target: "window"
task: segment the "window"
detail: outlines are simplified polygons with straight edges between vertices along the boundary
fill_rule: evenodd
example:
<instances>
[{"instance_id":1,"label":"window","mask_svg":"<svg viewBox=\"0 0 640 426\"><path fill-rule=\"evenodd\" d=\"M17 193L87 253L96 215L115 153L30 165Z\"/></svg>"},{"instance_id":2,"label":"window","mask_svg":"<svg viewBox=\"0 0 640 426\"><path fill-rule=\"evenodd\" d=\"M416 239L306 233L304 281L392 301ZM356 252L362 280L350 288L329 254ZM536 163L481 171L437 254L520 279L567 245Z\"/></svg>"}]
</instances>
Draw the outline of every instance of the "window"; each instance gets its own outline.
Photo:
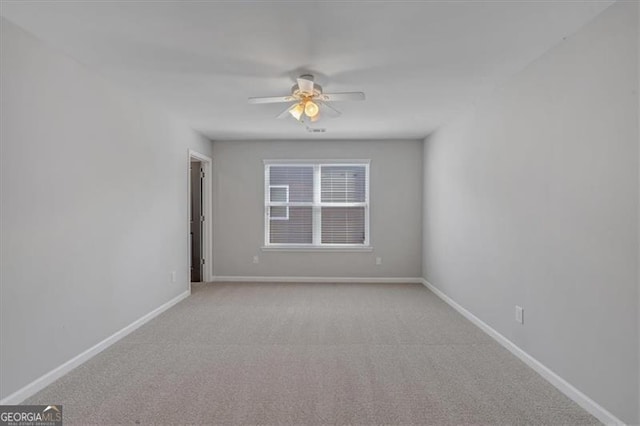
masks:
<instances>
[{"instance_id":1,"label":"window","mask_svg":"<svg viewBox=\"0 0 640 426\"><path fill-rule=\"evenodd\" d=\"M314 248L369 247L369 161L351 161L347 162L327 161L265 161L265 247Z\"/></svg>"}]
</instances>

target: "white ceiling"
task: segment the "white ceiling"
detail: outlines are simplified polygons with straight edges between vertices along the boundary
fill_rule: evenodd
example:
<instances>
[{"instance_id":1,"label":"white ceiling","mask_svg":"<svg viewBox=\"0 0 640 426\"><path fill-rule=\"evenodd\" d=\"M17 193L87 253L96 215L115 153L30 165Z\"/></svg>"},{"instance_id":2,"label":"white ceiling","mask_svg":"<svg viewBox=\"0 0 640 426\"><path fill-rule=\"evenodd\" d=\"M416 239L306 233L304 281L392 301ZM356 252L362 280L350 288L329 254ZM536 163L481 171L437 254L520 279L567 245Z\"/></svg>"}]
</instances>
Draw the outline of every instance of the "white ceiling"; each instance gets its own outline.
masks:
<instances>
[{"instance_id":1,"label":"white ceiling","mask_svg":"<svg viewBox=\"0 0 640 426\"><path fill-rule=\"evenodd\" d=\"M142 94L185 120L195 129L214 139L389 138L422 138L455 114L502 82L595 17L614 1L522 1L340 2L326 1L304 2L159 2L150 1L56 2L48 0L23 2L1 1L0 14L122 86ZM327 92L365 91L367 101L333 104L344 113L339 119L323 119L315 125L327 129L325 134L310 134L293 119L273 119L286 105L248 105L247 97L288 95L294 77L303 72L312 72Z\"/></svg>"}]
</instances>

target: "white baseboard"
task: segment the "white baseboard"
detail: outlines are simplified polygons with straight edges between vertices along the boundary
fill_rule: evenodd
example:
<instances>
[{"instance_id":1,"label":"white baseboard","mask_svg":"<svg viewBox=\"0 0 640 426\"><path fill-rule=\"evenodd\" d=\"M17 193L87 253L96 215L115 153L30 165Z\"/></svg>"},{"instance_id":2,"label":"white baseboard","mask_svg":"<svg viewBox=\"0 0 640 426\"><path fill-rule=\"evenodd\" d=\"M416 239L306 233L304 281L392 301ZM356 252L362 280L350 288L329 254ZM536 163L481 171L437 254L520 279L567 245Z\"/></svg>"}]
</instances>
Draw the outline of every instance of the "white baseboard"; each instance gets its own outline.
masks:
<instances>
[{"instance_id":1,"label":"white baseboard","mask_svg":"<svg viewBox=\"0 0 640 426\"><path fill-rule=\"evenodd\" d=\"M285 277L265 276L213 276L211 282L269 282L304 283L422 283L423 279L419 277L293 277L289 276Z\"/></svg>"},{"instance_id":2,"label":"white baseboard","mask_svg":"<svg viewBox=\"0 0 640 426\"><path fill-rule=\"evenodd\" d=\"M594 401L547 367L512 342L487 324L460 305L440 290L424 279L421 279L422 283L437 296L486 333L548 381L564 394L603 423L609 425L624 425L624 423L610 412Z\"/></svg>"},{"instance_id":3,"label":"white baseboard","mask_svg":"<svg viewBox=\"0 0 640 426\"><path fill-rule=\"evenodd\" d=\"M190 290L187 290L174 298L140 318L122 329L61 365L47 373L15 392L0 400L0 405L14 405L19 404L72 370L115 343L158 315L170 308L190 295Z\"/></svg>"}]
</instances>

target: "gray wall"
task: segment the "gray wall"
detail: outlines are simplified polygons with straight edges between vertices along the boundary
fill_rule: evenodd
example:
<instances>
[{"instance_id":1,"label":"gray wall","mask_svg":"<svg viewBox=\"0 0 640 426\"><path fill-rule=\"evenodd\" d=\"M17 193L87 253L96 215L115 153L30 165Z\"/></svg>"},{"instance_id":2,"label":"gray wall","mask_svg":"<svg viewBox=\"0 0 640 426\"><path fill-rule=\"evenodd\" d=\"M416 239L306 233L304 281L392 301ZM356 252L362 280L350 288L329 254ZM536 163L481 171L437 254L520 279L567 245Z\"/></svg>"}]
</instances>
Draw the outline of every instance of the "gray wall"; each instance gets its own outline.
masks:
<instances>
[{"instance_id":1,"label":"gray wall","mask_svg":"<svg viewBox=\"0 0 640 426\"><path fill-rule=\"evenodd\" d=\"M399 140L358 141L303 140L299 141L214 141L213 178L214 195L213 200L213 239L214 275L221 276L413 277L421 277L422 142ZM260 250L264 243L264 159L344 159L370 159L371 242L374 248L373 252L342 253L312 252L268 252ZM375 265L375 257L382 257L383 265ZM259 256L260 264L252 264L253 256Z\"/></svg>"},{"instance_id":2,"label":"gray wall","mask_svg":"<svg viewBox=\"0 0 640 426\"><path fill-rule=\"evenodd\" d=\"M490 96L425 140L424 154L424 278L622 420L638 424L638 196L638 15L636 2L618 2L599 17L533 63ZM514 307L517 303L525 308L525 325L514 322Z\"/></svg>"},{"instance_id":3,"label":"gray wall","mask_svg":"<svg viewBox=\"0 0 640 426\"><path fill-rule=\"evenodd\" d=\"M54 51L6 20L1 20L1 62L0 149L1 204L0 341L0 398L5 397L188 289L188 146L211 155L211 143L164 113L129 96L72 60ZM177 282L170 282L171 271L177 271Z\"/></svg>"}]
</instances>

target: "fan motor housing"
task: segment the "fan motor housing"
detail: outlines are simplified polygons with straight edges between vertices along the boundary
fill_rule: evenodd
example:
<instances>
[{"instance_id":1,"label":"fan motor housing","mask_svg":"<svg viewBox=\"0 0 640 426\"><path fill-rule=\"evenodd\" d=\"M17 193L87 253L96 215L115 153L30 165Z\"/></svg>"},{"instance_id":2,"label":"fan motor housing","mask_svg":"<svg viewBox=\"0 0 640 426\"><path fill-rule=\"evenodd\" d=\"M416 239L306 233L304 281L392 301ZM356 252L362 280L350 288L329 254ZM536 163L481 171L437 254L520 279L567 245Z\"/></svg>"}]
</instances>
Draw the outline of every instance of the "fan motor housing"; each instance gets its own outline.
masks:
<instances>
[{"instance_id":1,"label":"fan motor housing","mask_svg":"<svg viewBox=\"0 0 640 426\"><path fill-rule=\"evenodd\" d=\"M300 91L298 84L294 84L296 85L293 85L291 91L293 96L299 99L301 99L311 97L316 97L321 95L322 93L322 88L319 84L314 84L314 86L313 93L309 93Z\"/></svg>"}]
</instances>

